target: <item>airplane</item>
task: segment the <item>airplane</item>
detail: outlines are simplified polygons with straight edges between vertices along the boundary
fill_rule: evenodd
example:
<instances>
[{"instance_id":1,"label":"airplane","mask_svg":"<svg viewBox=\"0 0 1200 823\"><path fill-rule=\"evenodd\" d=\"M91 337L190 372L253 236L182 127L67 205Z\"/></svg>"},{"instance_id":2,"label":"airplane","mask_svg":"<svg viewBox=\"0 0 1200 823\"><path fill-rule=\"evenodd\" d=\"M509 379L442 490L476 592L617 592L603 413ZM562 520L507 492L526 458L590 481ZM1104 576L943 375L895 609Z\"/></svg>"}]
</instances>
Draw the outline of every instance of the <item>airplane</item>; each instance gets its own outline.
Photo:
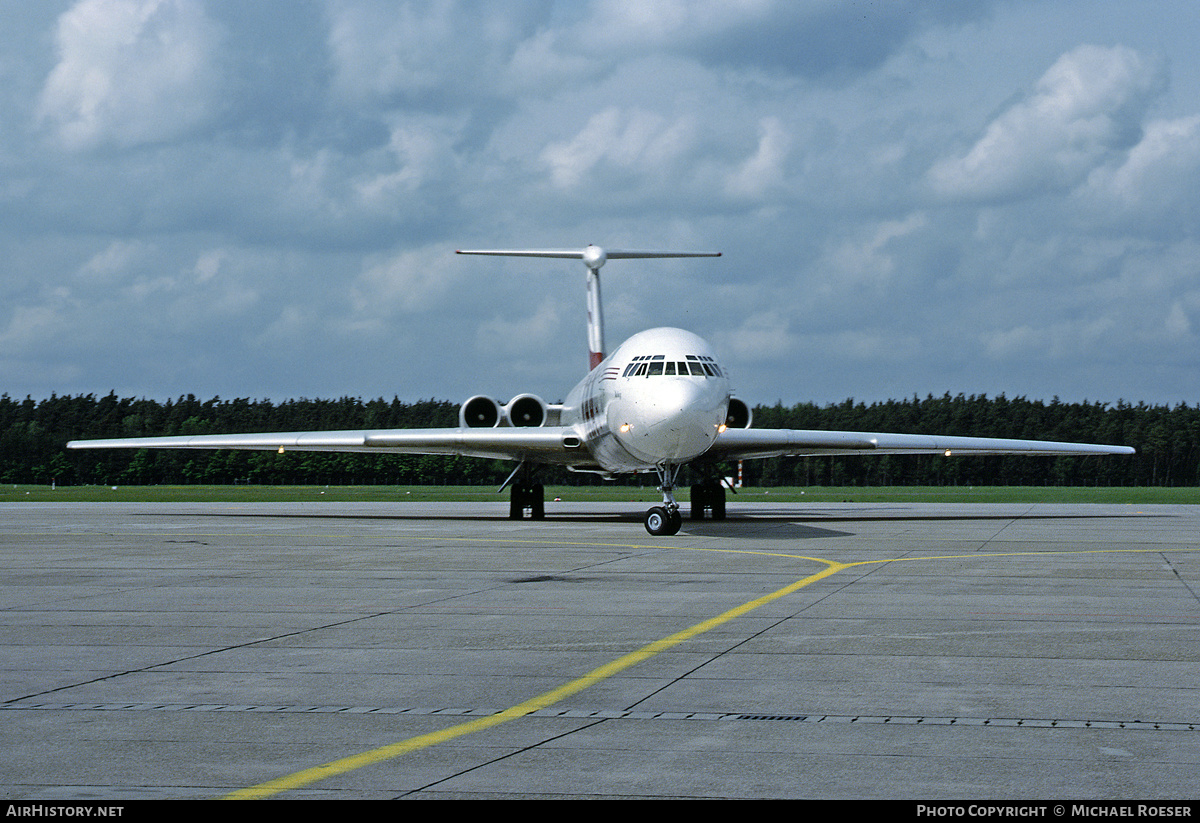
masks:
<instances>
[{"instance_id":1,"label":"airplane","mask_svg":"<svg viewBox=\"0 0 1200 823\"><path fill-rule=\"evenodd\" d=\"M599 272L609 259L719 257L719 252L609 250L590 244L582 249L459 249L458 254L582 260L587 270L587 291L589 370L560 404L549 404L533 393L522 393L504 403L485 395L472 396L460 406L458 428L288 432L128 438L68 442L69 449L145 448L322 451L456 455L509 460L517 465L499 491L511 486L509 517L545 518L544 489L537 473L547 465L611 477L632 473L656 473L663 502L645 512L644 527L653 536L678 534L684 521L674 492L678 471L691 464L705 479L691 487L690 517L726 519L726 494L717 467L723 462L778 456L821 456L850 454L1039 455L1133 454L1131 447L1074 443L934 435L751 428L752 412L746 402L732 395L729 375L713 348L703 338L680 328L654 328L635 334L606 356Z\"/></svg>"}]
</instances>

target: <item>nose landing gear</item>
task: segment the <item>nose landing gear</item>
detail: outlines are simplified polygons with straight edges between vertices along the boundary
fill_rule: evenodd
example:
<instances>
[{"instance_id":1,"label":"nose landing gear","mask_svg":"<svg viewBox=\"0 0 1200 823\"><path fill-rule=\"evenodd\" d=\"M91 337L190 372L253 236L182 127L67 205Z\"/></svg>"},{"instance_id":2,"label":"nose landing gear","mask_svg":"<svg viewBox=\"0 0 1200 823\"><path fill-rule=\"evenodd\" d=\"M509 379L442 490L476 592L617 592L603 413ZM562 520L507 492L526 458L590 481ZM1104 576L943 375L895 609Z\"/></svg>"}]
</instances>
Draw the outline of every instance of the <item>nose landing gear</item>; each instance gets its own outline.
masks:
<instances>
[{"instance_id":1,"label":"nose landing gear","mask_svg":"<svg viewBox=\"0 0 1200 823\"><path fill-rule=\"evenodd\" d=\"M655 536L669 536L679 533L683 519L673 493L675 480L679 467L665 462L656 467L660 482L659 489L663 497L663 505L650 508L645 515L644 524L648 533Z\"/></svg>"}]
</instances>

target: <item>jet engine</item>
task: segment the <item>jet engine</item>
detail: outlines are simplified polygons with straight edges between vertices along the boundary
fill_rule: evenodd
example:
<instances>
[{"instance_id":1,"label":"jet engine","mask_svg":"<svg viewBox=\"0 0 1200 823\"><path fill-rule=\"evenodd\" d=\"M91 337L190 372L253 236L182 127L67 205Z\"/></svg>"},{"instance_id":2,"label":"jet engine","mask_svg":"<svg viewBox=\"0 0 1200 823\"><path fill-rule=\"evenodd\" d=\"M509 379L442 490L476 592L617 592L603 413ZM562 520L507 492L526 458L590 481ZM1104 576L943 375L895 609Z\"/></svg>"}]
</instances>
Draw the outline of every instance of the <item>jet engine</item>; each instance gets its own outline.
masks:
<instances>
[{"instance_id":1,"label":"jet engine","mask_svg":"<svg viewBox=\"0 0 1200 823\"><path fill-rule=\"evenodd\" d=\"M752 421L752 411L745 402L735 398L730 398L727 410L727 415L725 423L727 428L749 428Z\"/></svg>"},{"instance_id":2,"label":"jet engine","mask_svg":"<svg viewBox=\"0 0 1200 823\"><path fill-rule=\"evenodd\" d=\"M504 408L505 416L510 426L517 427L540 427L545 425L548 417L548 408L546 403L538 396L531 394L522 394L512 399Z\"/></svg>"},{"instance_id":3,"label":"jet engine","mask_svg":"<svg viewBox=\"0 0 1200 823\"><path fill-rule=\"evenodd\" d=\"M460 406L459 423L461 428L491 428L500 426L523 427L541 427L547 425L552 417L557 417L558 406L550 407L539 396L532 394L521 394L503 405L493 398L483 395L473 396Z\"/></svg>"},{"instance_id":4,"label":"jet engine","mask_svg":"<svg viewBox=\"0 0 1200 823\"><path fill-rule=\"evenodd\" d=\"M469 399L460 406L459 419L461 428L489 428L499 426L503 416L503 409L495 399L481 395L476 395Z\"/></svg>"}]
</instances>

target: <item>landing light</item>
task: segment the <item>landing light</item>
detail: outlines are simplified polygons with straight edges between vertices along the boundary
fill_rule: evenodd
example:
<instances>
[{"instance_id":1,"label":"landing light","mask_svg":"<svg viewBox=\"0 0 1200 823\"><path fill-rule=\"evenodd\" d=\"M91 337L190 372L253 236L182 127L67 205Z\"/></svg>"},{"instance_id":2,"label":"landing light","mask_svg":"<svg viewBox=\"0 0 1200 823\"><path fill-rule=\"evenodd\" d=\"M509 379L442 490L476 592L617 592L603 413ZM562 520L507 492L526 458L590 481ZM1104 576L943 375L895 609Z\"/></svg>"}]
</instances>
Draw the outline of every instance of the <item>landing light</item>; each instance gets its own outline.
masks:
<instances>
[{"instance_id":1,"label":"landing light","mask_svg":"<svg viewBox=\"0 0 1200 823\"><path fill-rule=\"evenodd\" d=\"M716 425L718 434L723 433L727 430L727 425L723 423Z\"/></svg>"},{"instance_id":2,"label":"landing light","mask_svg":"<svg viewBox=\"0 0 1200 823\"><path fill-rule=\"evenodd\" d=\"M619 428L621 433L628 433L632 428L631 424L627 423L623 423Z\"/></svg>"},{"instance_id":3,"label":"landing light","mask_svg":"<svg viewBox=\"0 0 1200 823\"><path fill-rule=\"evenodd\" d=\"M952 451L950 449L946 449L944 453L945 457L949 457L952 455Z\"/></svg>"}]
</instances>

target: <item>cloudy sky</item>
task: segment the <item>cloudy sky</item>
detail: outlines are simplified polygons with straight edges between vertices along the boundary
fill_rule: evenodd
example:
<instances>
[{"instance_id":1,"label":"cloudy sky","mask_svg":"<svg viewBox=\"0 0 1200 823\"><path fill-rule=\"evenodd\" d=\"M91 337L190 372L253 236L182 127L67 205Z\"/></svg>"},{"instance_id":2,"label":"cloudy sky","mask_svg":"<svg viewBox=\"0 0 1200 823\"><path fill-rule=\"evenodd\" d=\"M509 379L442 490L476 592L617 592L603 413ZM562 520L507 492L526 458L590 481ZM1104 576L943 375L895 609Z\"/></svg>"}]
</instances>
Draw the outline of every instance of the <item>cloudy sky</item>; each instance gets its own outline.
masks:
<instances>
[{"instance_id":1,"label":"cloudy sky","mask_svg":"<svg viewBox=\"0 0 1200 823\"><path fill-rule=\"evenodd\" d=\"M927 0L542 0L495 2L347 0L47 0L0 6L0 391L14 397L117 392L120 396L437 398L458 401L481 391L504 399L527 390L558 401L586 368L584 268L577 262L456 257L454 248L501 246L714 249L722 259L610 262L603 272L608 345L652 325L681 325L713 341L733 375L737 394L752 403L865 400L962 393L1099 401L1200 402L1200 19L1194 0Z\"/></svg>"}]
</instances>

